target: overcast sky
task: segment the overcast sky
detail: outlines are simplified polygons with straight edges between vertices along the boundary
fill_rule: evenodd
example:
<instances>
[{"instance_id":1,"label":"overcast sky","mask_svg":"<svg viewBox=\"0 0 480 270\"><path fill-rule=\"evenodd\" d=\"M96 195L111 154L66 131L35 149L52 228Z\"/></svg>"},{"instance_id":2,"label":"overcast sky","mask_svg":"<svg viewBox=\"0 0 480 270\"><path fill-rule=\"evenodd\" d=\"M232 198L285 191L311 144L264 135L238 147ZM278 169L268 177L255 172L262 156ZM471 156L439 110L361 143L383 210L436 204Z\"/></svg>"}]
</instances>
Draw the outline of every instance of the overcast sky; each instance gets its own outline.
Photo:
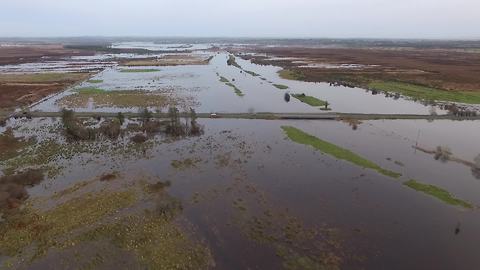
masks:
<instances>
[{"instance_id":1,"label":"overcast sky","mask_svg":"<svg viewBox=\"0 0 480 270\"><path fill-rule=\"evenodd\" d=\"M113 36L165 36L218 37L330 37L337 38L358 37L381 38L480 38L480 0L234 0L69 0L1 0L0 9L0 36L92 36L96 35Z\"/></svg>"}]
</instances>

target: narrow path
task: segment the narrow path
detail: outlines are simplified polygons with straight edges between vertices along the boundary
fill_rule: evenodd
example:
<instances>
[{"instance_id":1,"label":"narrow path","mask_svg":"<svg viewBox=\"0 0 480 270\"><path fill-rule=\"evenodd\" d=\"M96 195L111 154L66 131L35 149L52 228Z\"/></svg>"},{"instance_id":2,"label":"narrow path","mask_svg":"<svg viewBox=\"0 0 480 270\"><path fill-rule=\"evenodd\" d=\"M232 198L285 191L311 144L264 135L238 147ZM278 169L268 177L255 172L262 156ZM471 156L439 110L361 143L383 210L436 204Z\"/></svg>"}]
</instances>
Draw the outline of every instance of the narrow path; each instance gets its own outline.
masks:
<instances>
[{"instance_id":1,"label":"narrow path","mask_svg":"<svg viewBox=\"0 0 480 270\"><path fill-rule=\"evenodd\" d=\"M480 115L467 117L462 117L451 115L426 115L404 114L369 114L347 113L220 113L216 114L204 113L198 113L196 117L201 118L228 119L253 119L276 120L335 120L344 119L375 120L388 119L392 120L396 119L427 120L480 120ZM30 117L34 118L51 117L61 117L61 112L30 112L28 113L15 113L9 116L12 117ZM118 113L100 112L79 112L75 114L79 117L115 117ZM168 114L164 113L153 113L152 118L168 118ZM141 117L140 113L124 113L124 116L132 118ZM189 117L189 113L181 113L180 117Z\"/></svg>"}]
</instances>

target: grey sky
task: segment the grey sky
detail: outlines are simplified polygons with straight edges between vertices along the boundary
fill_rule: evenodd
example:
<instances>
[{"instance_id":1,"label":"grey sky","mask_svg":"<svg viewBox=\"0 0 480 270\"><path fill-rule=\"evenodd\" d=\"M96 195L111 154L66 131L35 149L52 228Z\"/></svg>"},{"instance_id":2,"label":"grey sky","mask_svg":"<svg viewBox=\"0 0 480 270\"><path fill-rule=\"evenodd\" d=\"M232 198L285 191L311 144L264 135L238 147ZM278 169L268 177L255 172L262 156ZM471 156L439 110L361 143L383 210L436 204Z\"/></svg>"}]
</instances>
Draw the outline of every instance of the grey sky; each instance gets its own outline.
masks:
<instances>
[{"instance_id":1,"label":"grey sky","mask_svg":"<svg viewBox=\"0 0 480 270\"><path fill-rule=\"evenodd\" d=\"M480 38L480 0L234 0L66 0L1 0L0 9L0 36L69 36L92 35L121 36L131 35L146 36L172 36L245 37L360 37L383 38Z\"/></svg>"}]
</instances>

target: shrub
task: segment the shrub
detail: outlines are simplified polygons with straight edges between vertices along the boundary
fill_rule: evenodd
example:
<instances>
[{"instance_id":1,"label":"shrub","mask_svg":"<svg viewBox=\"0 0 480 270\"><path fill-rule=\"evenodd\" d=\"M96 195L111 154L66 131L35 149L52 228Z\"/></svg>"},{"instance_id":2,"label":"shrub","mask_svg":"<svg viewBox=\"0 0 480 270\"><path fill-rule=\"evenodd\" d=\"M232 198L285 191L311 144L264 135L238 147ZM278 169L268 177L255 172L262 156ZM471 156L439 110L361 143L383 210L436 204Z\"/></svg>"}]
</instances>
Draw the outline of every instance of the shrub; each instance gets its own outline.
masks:
<instances>
[{"instance_id":1,"label":"shrub","mask_svg":"<svg viewBox=\"0 0 480 270\"><path fill-rule=\"evenodd\" d=\"M141 134L137 134L133 136L130 140L133 142L138 144L143 143L147 141L147 137L145 135Z\"/></svg>"},{"instance_id":2,"label":"shrub","mask_svg":"<svg viewBox=\"0 0 480 270\"><path fill-rule=\"evenodd\" d=\"M447 162L452 154L451 150L446 146L437 146L434 156L435 160L439 160L443 162Z\"/></svg>"}]
</instances>

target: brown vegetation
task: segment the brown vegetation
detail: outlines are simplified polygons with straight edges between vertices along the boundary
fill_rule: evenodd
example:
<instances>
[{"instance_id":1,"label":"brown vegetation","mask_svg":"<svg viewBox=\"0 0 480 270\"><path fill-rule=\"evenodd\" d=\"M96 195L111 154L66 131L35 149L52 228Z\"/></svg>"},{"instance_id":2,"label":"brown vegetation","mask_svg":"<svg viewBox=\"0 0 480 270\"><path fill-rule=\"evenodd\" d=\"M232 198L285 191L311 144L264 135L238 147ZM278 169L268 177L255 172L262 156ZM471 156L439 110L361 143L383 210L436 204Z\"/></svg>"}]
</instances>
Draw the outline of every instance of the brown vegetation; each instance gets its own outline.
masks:
<instances>
[{"instance_id":1,"label":"brown vegetation","mask_svg":"<svg viewBox=\"0 0 480 270\"><path fill-rule=\"evenodd\" d=\"M105 174L100 177L100 181L104 181L107 182L115 180L117 178L117 174L115 173L107 173L109 174Z\"/></svg>"},{"instance_id":2,"label":"brown vegetation","mask_svg":"<svg viewBox=\"0 0 480 270\"><path fill-rule=\"evenodd\" d=\"M9 159L14 157L18 154L21 149L29 143L28 141L25 141L21 138L16 138L13 133L13 129L9 128L2 134L0 134L0 161Z\"/></svg>"},{"instance_id":3,"label":"brown vegetation","mask_svg":"<svg viewBox=\"0 0 480 270\"><path fill-rule=\"evenodd\" d=\"M91 75L88 73L48 73L46 74L0 74L0 108L4 108L11 109L20 106L27 106L47 96L61 91L74 84L87 79Z\"/></svg>"},{"instance_id":4,"label":"brown vegetation","mask_svg":"<svg viewBox=\"0 0 480 270\"><path fill-rule=\"evenodd\" d=\"M71 85L88 78L89 73L59 74L52 74L0 74L0 108L12 109L18 106L25 106L35 102L49 95L60 91ZM48 45L33 45L11 46L4 46L0 47L0 65L28 63L40 62L46 59L50 61L70 56L83 55L94 55L93 51L84 50L66 49L62 45L56 44Z\"/></svg>"},{"instance_id":5,"label":"brown vegetation","mask_svg":"<svg viewBox=\"0 0 480 270\"><path fill-rule=\"evenodd\" d=\"M35 45L13 46L4 46L0 47L0 65L25 63L36 62L41 61L45 57L51 58L49 60L78 55L94 55L94 51L87 50L67 49L62 46L64 45L54 44L48 45Z\"/></svg>"},{"instance_id":6,"label":"brown vegetation","mask_svg":"<svg viewBox=\"0 0 480 270\"><path fill-rule=\"evenodd\" d=\"M272 48L257 48L256 52L276 57L289 58L284 60L271 60L267 57L250 56L256 64L274 64L299 73L305 81L326 82L343 82L348 84L361 85L373 80L390 81L401 81L436 88L455 91L480 91L480 54L455 50L441 49L422 49L370 48L301 48L276 47ZM301 67L309 64L318 64L314 67ZM357 66L346 66L353 64Z\"/></svg>"},{"instance_id":7,"label":"brown vegetation","mask_svg":"<svg viewBox=\"0 0 480 270\"><path fill-rule=\"evenodd\" d=\"M37 185L44 179L43 173L39 170L30 170L17 174L0 177L0 212L8 212L9 210L18 208L28 197L28 193L25 187Z\"/></svg>"}]
</instances>

